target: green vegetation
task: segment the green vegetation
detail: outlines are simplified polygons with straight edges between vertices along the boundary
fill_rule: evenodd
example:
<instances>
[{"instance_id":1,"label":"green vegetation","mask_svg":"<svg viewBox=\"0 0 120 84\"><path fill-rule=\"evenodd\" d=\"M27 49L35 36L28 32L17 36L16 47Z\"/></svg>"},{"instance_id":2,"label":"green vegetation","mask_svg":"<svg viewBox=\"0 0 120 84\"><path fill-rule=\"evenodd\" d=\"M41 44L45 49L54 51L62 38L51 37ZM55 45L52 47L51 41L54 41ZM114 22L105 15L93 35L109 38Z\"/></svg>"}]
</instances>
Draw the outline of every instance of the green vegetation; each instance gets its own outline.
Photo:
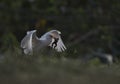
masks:
<instances>
[{"instance_id":1,"label":"green vegetation","mask_svg":"<svg viewBox=\"0 0 120 84\"><path fill-rule=\"evenodd\" d=\"M56 53L54 56L43 55L33 56L26 56L21 54L15 53L10 53L9 51L4 55L5 59L2 59L1 63L0 61L0 83L3 84L9 84L7 83L14 84L40 84L38 83L47 84L69 84L81 84L79 83L86 84L111 84L116 83L114 84L119 84L120 82L119 77L120 79L120 68L119 64L114 64L110 66L109 66L102 64L98 64L98 61L94 62L84 63L79 59L74 59L62 57L58 58L59 57L55 57Z\"/></svg>"},{"instance_id":2,"label":"green vegetation","mask_svg":"<svg viewBox=\"0 0 120 84\"><path fill-rule=\"evenodd\" d=\"M120 68L119 64L120 58L120 33L119 35L120 27L120 16L119 18L120 12L120 0L0 0L0 84L9 84L7 83L16 84L34 84L32 83L39 84L78 84L119 84L120 82L119 77L120 79ZM64 42L67 47L67 51L63 53L58 53L54 52L49 55L47 54L40 54L36 56L27 56L22 53L20 46L20 41L25 35L27 30L32 30L35 29L40 31L36 34L40 36L44 33L49 30L54 29L60 30L62 33L62 38ZM92 59L93 55L93 51L95 52L100 51L103 53L111 54L116 60L113 64L109 66L100 62L99 58Z\"/></svg>"}]
</instances>

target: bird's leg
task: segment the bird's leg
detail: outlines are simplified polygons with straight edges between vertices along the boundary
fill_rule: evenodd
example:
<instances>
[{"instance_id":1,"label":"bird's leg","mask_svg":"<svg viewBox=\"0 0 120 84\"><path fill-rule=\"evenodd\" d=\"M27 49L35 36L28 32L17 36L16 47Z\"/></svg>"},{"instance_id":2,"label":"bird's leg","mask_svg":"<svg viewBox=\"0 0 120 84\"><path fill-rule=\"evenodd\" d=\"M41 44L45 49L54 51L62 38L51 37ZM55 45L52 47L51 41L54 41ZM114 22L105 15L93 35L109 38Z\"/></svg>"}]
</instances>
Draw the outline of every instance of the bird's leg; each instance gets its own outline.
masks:
<instances>
[{"instance_id":1,"label":"bird's leg","mask_svg":"<svg viewBox=\"0 0 120 84\"><path fill-rule=\"evenodd\" d=\"M56 38L53 38L55 39L53 43L52 42L52 46L54 49L57 45L58 40L60 39Z\"/></svg>"}]
</instances>

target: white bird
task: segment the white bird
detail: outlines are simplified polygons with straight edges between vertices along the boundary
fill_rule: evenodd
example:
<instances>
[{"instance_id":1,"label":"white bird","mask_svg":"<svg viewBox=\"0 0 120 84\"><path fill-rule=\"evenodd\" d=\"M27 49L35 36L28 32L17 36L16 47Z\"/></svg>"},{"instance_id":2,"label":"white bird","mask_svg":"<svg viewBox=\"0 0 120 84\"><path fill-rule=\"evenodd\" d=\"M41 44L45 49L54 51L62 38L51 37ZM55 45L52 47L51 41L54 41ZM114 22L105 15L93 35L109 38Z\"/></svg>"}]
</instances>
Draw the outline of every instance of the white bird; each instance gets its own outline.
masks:
<instances>
[{"instance_id":1,"label":"white bird","mask_svg":"<svg viewBox=\"0 0 120 84\"><path fill-rule=\"evenodd\" d=\"M41 51L44 47L45 48L49 46L53 48L58 52L61 52L66 50L66 47L63 42L60 35L62 33L60 31L56 30L52 30L46 33L42 36L39 38L36 36L36 30L31 30L33 31L28 31L26 36L22 39L21 44L21 48L23 48L25 54L27 54L31 55L35 52L40 52L40 49Z\"/></svg>"}]
</instances>

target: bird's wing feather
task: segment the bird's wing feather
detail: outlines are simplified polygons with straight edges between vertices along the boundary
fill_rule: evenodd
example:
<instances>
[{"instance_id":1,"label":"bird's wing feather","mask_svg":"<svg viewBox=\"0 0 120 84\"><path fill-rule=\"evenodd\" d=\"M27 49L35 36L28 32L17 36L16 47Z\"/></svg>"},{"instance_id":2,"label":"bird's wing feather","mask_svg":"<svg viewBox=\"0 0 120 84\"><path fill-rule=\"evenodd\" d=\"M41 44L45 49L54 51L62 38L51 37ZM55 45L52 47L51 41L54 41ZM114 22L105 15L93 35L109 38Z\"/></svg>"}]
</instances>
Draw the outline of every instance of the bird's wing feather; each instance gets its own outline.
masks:
<instances>
[{"instance_id":1,"label":"bird's wing feather","mask_svg":"<svg viewBox=\"0 0 120 84\"><path fill-rule=\"evenodd\" d=\"M36 33L36 30L31 31L27 32L27 35L23 38L21 42L21 46L24 50L25 55L26 54L30 54L28 53L32 54L32 36L35 31Z\"/></svg>"},{"instance_id":2,"label":"bird's wing feather","mask_svg":"<svg viewBox=\"0 0 120 84\"><path fill-rule=\"evenodd\" d=\"M59 34L59 39L57 43L57 46L54 48L59 52L61 52L66 50L66 48L62 40L60 35Z\"/></svg>"}]
</instances>

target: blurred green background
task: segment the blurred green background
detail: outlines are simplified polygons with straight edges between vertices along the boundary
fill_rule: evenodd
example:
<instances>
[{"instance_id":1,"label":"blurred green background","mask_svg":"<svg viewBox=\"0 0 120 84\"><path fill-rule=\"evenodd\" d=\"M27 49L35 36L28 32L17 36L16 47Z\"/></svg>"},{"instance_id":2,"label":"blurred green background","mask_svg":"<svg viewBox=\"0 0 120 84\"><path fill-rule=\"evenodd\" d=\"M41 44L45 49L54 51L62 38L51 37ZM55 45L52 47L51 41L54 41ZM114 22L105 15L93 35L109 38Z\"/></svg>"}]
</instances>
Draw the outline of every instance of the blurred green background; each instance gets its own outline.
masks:
<instances>
[{"instance_id":1,"label":"blurred green background","mask_svg":"<svg viewBox=\"0 0 120 84\"><path fill-rule=\"evenodd\" d=\"M0 84L58 84L114 84L120 84L120 68L119 64L120 58L120 33L119 35L120 29L120 0L0 0ZM40 36L49 30L56 29L62 32L62 38L68 49L64 52L59 54L59 53L54 52L51 56L47 55L40 54L37 56L29 56L23 55L20 47L20 43L22 39L26 34L27 30L32 30L35 29L39 31L38 34ZM115 60L113 64L109 66L107 64L103 64L98 58L93 59L93 51L102 53L111 54Z\"/></svg>"}]
</instances>

